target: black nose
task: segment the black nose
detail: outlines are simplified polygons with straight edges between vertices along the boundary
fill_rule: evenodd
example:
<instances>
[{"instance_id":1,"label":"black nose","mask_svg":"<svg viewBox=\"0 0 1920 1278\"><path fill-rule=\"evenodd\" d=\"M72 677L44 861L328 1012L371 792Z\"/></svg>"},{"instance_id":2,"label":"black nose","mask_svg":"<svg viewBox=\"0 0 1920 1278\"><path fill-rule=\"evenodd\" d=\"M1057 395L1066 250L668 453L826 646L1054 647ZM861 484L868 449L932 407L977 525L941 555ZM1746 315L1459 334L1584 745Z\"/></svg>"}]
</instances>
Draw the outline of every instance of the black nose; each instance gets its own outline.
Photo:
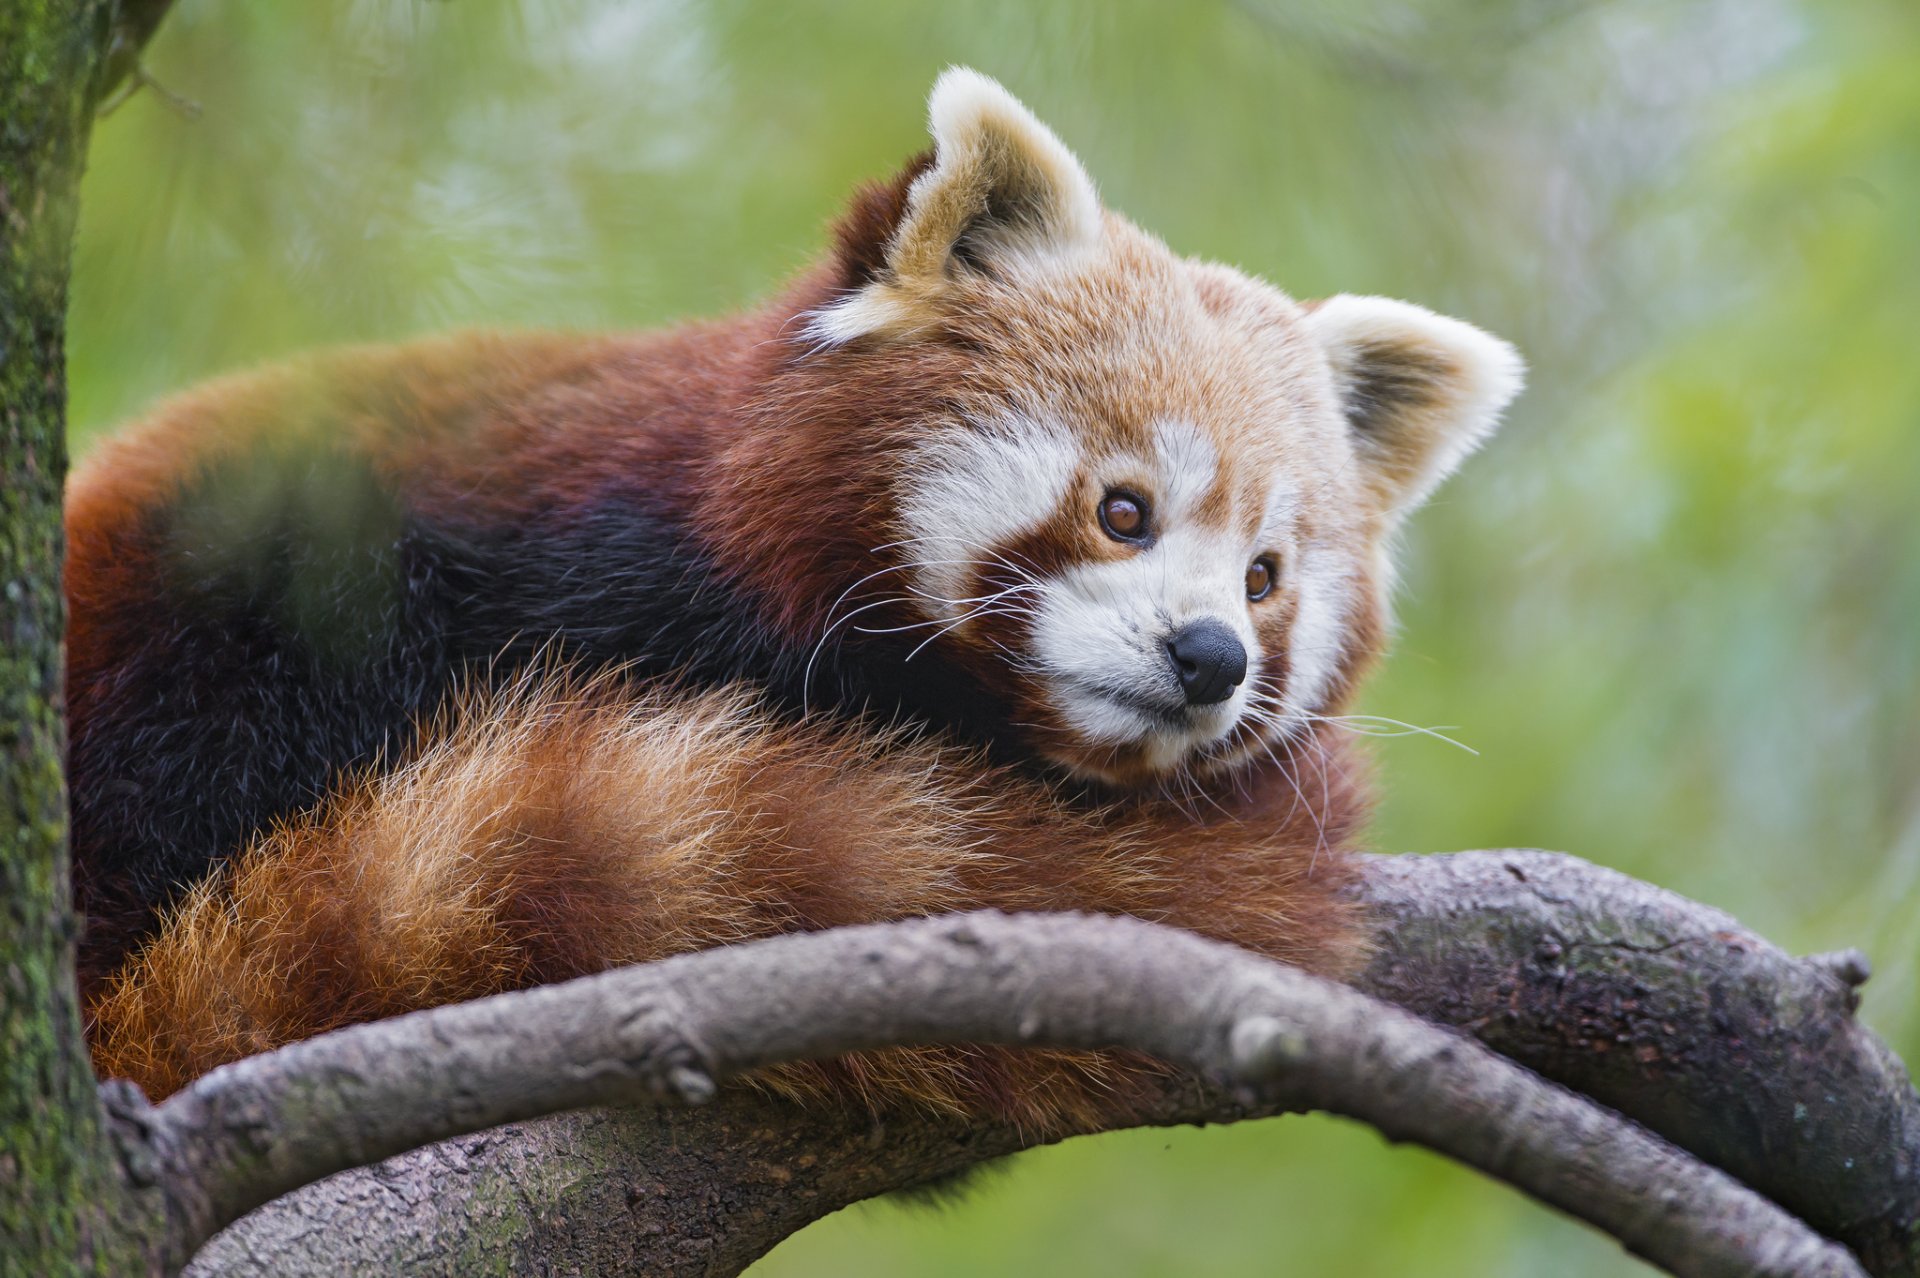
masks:
<instances>
[{"instance_id":1,"label":"black nose","mask_svg":"<svg viewBox=\"0 0 1920 1278\"><path fill-rule=\"evenodd\" d=\"M1188 705L1210 705L1226 700L1246 676L1247 652L1234 633L1222 621L1208 618L1184 625L1167 640L1167 651Z\"/></svg>"}]
</instances>

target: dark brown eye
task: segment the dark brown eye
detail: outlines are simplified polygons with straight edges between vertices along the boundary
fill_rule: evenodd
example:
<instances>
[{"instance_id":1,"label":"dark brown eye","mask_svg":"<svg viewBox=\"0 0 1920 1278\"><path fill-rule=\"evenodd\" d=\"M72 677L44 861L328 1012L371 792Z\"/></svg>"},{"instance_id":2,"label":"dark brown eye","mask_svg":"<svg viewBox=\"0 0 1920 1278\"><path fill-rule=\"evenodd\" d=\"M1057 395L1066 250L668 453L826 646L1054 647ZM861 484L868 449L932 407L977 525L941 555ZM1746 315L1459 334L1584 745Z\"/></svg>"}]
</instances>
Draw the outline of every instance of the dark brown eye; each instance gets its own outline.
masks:
<instances>
[{"instance_id":1,"label":"dark brown eye","mask_svg":"<svg viewBox=\"0 0 1920 1278\"><path fill-rule=\"evenodd\" d=\"M1148 508L1145 499L1124 491L1112 491L1101 500L1098 512L1100 523L1106 533L1117 540L1130 541L1143 540L1148 534Z\"/></svg>"},{"instance_id":2,"label":"dark brown eye","mask_svg":"<svg viewBox=\"0 0 1920 1278\"><path fill-rule=\"evenodd\" d=\"M1270 557L1262 556L1251 563L1246 572L1245 583L1247 596L1250 601L1256 602L1265 598L1271 593L1276 575L1274 563Z\"/></svg>"}]
</instances>

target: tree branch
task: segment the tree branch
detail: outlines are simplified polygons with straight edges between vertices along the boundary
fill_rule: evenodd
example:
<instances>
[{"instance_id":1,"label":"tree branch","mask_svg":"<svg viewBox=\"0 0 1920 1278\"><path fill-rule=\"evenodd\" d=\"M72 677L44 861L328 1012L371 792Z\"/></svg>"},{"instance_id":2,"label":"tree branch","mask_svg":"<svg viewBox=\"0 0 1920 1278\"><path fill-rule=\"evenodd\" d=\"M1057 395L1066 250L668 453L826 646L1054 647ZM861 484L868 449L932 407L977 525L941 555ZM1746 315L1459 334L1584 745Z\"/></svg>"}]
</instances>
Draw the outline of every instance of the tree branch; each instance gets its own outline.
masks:
<instances>
[{"instance_id":1,"label":"tree branch","mask_svg":"<svg viewBox=\"0 0 1920 1278\"><path fill-rule=\"evenodd\" d=\"M712 1097L715 1079L780 1062L904 1044L986 1042L1075 1048L1132 1047L1238 1086L1245 1107L1331 1110L1452 1155L1595 1225L1677 1275L1859 1275L1853 1258L1743 1186L1633 1125L1465 1040L1360 994L1222 944L1134 919L985 913L774 938L341 1031L219 1070L146 1115L146 1133L167 1181L196 1190L185 1202L182 1254L244 1211L329 1173L501 1122L648 1095L697 1103Z\"/></svg>"},{"instance_id":2,"label":"tree branch","mask_svg":"<svg viewBox=\"0 0 1920 1278\"><path fill-rule=\"evenodd\" d=\"M1618 1110L1755 1188L1829 1236L1846 1243L1875 1275L1920 1275L1920 1103L1902 1061L1852 1016L1867 969L1857 951L1795 959L1719 911L1575 858L1542 852L1494 851L1439 856L1370 858L1359 889L1379 919L1376 956L1357 986L1430 1020L1464 1029L1503 1055Z\"/></svg>"},{"instance_id":3,"label":"tree branch","mask_svg":"<svg viewBox=\"0 0 1920 1278\"><path fill-rule=\"evenodd\" d=\"M1695 1149L1734 1148L1728 1166L1744 1179L1781 1181L1777 1194L1819 1230L1852 1243L1876 1275L1920 1274L1916 1241L1899 1246L1898 1222L1920 1218L1920 1162L1913 1137L1920 1105L1892 1053L1850 1019L1852 992L1827 961L1795 960L1713 910L1572 858L1534 851L1372 859L1359 890L1375 911L1380 954L1359 986L1474 1033L1577 1088L1605 1092L1623 1110ZM305 1188L248 1217L208 1246L193 1274L323 1274L401 1269L421 1273L511 1272L535 1255L603 1274L735 1274L785 1236L850 1202L944 1176L1026 1145L1017 1132L929 1115L896 1116L880 1126L859 1115L807 1112L732 1088L703 1109L583 1111L452 1140ZM1175 1079L1137 1118L1142 1125L1225 1121L1267 1113L1188 1079ZM1810 1095L1850 1122L1802 1142L1791 1096ZM1741 1080L1766 1080L1759 1104L1719 1100ZM1589 1044L1624 1032L1623 1022L1643 1037L1596 1053ZM1715 1073L1737 1049L1742 1073L1730 1084ZM1829 1181L1834 1166L1858 1177Z\"/></svg>"},{"instance_id":4,"label":"tree branch","mask_svg":"<svg viewBox=\"0 0 1920 1278\"><path fill-rule=\"evenodd\" d=\"M118 0L111 7L112 12L102 44L104 53L89 95L100 114L108 113L138 87L152 86L158 88L145 73L140 60L142 52L171 7L173 0ZM173 106L174 95L163 92Z\"/></svg>"}]
</instances>

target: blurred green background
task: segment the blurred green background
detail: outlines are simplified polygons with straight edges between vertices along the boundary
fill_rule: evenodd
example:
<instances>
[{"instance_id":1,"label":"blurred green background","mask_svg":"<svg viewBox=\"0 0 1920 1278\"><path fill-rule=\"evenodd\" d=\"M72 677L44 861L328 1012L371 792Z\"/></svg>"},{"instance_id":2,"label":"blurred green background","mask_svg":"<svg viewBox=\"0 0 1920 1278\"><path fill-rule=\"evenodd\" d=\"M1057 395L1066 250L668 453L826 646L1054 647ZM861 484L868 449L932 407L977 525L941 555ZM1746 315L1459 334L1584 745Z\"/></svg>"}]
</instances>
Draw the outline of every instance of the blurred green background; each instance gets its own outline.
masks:
<instances>
[{"instance_id":1,"label":"blurred green background","mask_svg":"<svg viewBox=\"0 0 1920 1278\"><path fill-rule=\"evenodd\" d=\"M1907 0L1482 0L1004 3L384 0L303 4L183 0L149 52L154 77L201 108L197 120L142 92L99 128L86 181L71 327L72 419L77 448L169 389L318 343L392 338L459 325L638 326L727 311L764 294L808 259L845 191L922 146L921 102L941 66L964 61L1003 79L1077 148L1111 203L1186 252L1239 264L1305 297L1343 290L1398 294L1472 319L1520 343L1535 373L1504 434L1415 522L1408 540L1399 647L1363 709L1448 729L1477 755L1419 736L1380 743L1387 794L1376 842L1397 851L1517 844L1564 848L1723 907L1797 951L1861 944L1878 965L1863 1014L1911 1059L1920 1059L1920 49L1920 7ZM1027 1155L957 1208L856 1207L794 1238L754 1271L759 1278L912 1273L1607 1275L1643 1272L1608 1243L1462 1170L1333 1121L1294 1119L1233 1129L1119 1134Z\"/></svg>"}]
</instances>

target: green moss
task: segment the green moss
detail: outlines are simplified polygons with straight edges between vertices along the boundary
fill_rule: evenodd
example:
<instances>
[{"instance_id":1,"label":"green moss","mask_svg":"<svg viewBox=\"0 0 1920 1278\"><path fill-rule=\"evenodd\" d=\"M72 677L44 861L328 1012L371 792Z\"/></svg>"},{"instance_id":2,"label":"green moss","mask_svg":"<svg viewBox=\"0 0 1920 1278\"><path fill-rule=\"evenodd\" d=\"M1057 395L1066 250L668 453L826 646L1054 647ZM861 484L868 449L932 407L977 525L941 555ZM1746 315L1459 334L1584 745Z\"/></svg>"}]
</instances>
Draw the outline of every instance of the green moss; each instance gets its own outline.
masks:
<instances>
[{"instance_id":1,"label":"green moss","mask_svg":"<svg viewBox=\"0 0 1920 1278\"><path fill-rule=\"evenodd\" d=\"M142 1248L117 1178L83 1041L72 964L75 924L68 897L62 689L61 490L65 472L64 318L75 187L90 119L90 100L106 3L15 2L0 8L0 326L0 663L0 1272L41 1275L139 1272Z\"/></svg>"}]
</instances>

